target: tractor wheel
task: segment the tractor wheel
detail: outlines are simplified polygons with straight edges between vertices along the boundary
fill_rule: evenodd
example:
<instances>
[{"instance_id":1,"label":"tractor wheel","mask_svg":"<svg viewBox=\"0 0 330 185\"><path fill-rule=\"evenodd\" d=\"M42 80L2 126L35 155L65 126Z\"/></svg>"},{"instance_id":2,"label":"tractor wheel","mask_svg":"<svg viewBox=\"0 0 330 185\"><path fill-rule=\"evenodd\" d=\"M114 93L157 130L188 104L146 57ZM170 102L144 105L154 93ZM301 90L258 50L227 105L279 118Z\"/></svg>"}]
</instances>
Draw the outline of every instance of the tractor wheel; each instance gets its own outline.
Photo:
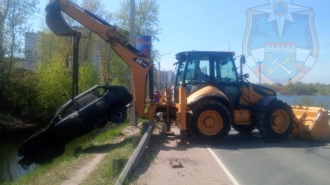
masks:
<instances>
[{"instance_id":1,"label":"tractor wheel","mask_svg":"<svg viewBox=\"0 0 330 185\"><path fill-rule=\"evenodd\" d=\"M123 123L126 120L127 116L127 112L125 108L121 107L117 107L113 108L110 112L110 121L117 124Z\"/></svg>"},{"instance_id":2,"label":"tractor wheel","mask_svg":"<svg viewBox=\"0 0 330 185\"><path fill-rule=\"evenodd\" d=\"M233 124L233 126L234 130L235 130L241 134L248 134L252 132L255 128L255 125L237 125Z\"/></svg>"},{"instance_id":3,"label":"tractor wheel","mask_svg":"<svg viewBox=\"0 0 330 185\"><path fill-rule=\"evenodd\" d=\"M272 141L282 141L286 139L291 135L293 128L293 113L290 106L285 103L284 102L279 100L275 100L268 105L267 106L264 110L257 113L256 124L257 127L262 136Z\"/></svg>"},{"instance_id":4,"label":"tractor wheel","mask_svg":"<svg viewBox=\"0 0 330 185\"><path fill-rule=\"evenodd\" d=\"M227 108L222 104L220 102L208 100L204 102L193 107L191 114L189 116L189 120L188 129L190 134L197 140L204 143L208 143L212 144L220 142L222 138L228 135L231 128L232 118Z\"/></svg>"}]
</instances>

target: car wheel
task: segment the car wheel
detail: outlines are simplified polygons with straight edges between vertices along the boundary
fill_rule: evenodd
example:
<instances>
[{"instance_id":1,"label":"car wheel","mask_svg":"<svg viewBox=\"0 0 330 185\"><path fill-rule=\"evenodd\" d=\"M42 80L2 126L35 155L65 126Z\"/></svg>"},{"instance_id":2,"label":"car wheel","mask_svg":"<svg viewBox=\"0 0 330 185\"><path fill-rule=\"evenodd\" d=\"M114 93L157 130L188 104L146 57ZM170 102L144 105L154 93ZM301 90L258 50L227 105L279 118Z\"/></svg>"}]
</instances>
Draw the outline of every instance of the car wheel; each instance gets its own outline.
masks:
<instances>
[{"instance_id":1,"label":"car wheel","mask_svg":"<svg viewBox=\"0 0 330 185\"><path fill-rule=\"evenodd\" d=\"M126 120L127 116L127 112L125 108L120 107L117 107L113 108L110 112L110 121L117 124L123 123Z\"/></svg>"}]
</instances>

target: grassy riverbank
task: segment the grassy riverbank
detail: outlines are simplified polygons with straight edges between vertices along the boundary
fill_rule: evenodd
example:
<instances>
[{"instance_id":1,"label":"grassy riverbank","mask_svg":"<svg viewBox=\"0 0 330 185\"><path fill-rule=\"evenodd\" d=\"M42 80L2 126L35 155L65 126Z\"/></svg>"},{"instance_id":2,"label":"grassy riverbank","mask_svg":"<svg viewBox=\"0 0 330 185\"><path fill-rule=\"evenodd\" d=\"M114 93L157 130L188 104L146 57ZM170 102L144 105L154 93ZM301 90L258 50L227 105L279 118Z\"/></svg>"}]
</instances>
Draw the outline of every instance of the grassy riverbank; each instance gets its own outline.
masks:
<instances>
[{"instance_id":1,"label":"grassy riverbank","mask_svg":"<svg viewBox=\"0 0 330 185\"><path fill-rule=\"evenodd\" d=\"M41 184L61 184L70 178L74 172L78 170L94 158L96 154L104 153L105 156L100 164L96 168L95 172L91 173L87 178L87 180L82 182L84 184L113 184L120 172L119 170L112 169L112 159L117 158L128 158L134 150L131 139L126 138L124 140L122 132L128 125L128 123L120 125L111 125L104 129L100 129L75 140L68 144L66 147L65 153L61 156L55 159L52 163L43 165L37 165L34 170L16 181L6 184L12 184L16 185L24 184L28 185ZM119 136L123 139L118 140Z\"/></svg>"}]
</instances>

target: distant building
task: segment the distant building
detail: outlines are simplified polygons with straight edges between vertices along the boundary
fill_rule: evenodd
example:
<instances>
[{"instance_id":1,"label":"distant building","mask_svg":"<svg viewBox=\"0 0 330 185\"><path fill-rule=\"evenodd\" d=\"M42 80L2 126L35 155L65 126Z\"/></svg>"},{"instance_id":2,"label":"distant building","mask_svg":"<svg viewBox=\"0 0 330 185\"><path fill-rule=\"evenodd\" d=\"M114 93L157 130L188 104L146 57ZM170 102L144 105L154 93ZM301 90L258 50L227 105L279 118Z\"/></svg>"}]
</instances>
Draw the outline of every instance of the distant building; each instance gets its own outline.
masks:
<instances>
[{"instance_id":1,"label":"distant building","mask_svg":"<svg viewBox=\"0 0 330 185\"><path fill-rule=\"evenodd\" d=\"M169 71L162 71L160 72L161 76L161 78L160 83L162 84L162 88L166 86L168 87L172 85L171 82L173 75L173 71L171 70L167 70Z\"/></svg>"},{"instance_id":2,"label":"distant building","mask_svg":"<svg viewBox=\"0 0 330 185\"><path fill-rule=\"evenodd\" d=\"M38 33L30 32L26 32L25 35L25 46L24 55L24 59L19 62L18 67L32 71L36 70L35 69L35 64L38 59L37 50L37 44L38 40L40 37L42 32L36 32Z\"/></svg>"}]
</instances>

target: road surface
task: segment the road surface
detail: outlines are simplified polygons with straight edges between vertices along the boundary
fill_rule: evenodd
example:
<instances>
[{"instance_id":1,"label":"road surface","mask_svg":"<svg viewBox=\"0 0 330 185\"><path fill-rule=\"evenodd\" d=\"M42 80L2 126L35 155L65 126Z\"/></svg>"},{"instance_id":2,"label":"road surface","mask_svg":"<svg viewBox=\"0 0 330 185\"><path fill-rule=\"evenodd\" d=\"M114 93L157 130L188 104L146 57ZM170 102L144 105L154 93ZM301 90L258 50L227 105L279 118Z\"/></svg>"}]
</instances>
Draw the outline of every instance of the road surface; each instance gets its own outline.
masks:
<instances>
[{"instance_id":1,"label":"road surface","mask_svg":"<svg viewBox=\"0 0 330 185\"><path fill-rule=\"evenodd\" d=\"M228 137L227 137L219 144L209 146L231 174L239 184L244 185L254 184L255 185L262 185L266 184L270 185L287 184L307 185L314 184L323 185L330 184L330 143L306 140L294 137L290 137L287 141L279 143L269 142L262 138L256 129L251 135L240 135L235 131L231 131Z\"/></svg>"}]
</instances>

